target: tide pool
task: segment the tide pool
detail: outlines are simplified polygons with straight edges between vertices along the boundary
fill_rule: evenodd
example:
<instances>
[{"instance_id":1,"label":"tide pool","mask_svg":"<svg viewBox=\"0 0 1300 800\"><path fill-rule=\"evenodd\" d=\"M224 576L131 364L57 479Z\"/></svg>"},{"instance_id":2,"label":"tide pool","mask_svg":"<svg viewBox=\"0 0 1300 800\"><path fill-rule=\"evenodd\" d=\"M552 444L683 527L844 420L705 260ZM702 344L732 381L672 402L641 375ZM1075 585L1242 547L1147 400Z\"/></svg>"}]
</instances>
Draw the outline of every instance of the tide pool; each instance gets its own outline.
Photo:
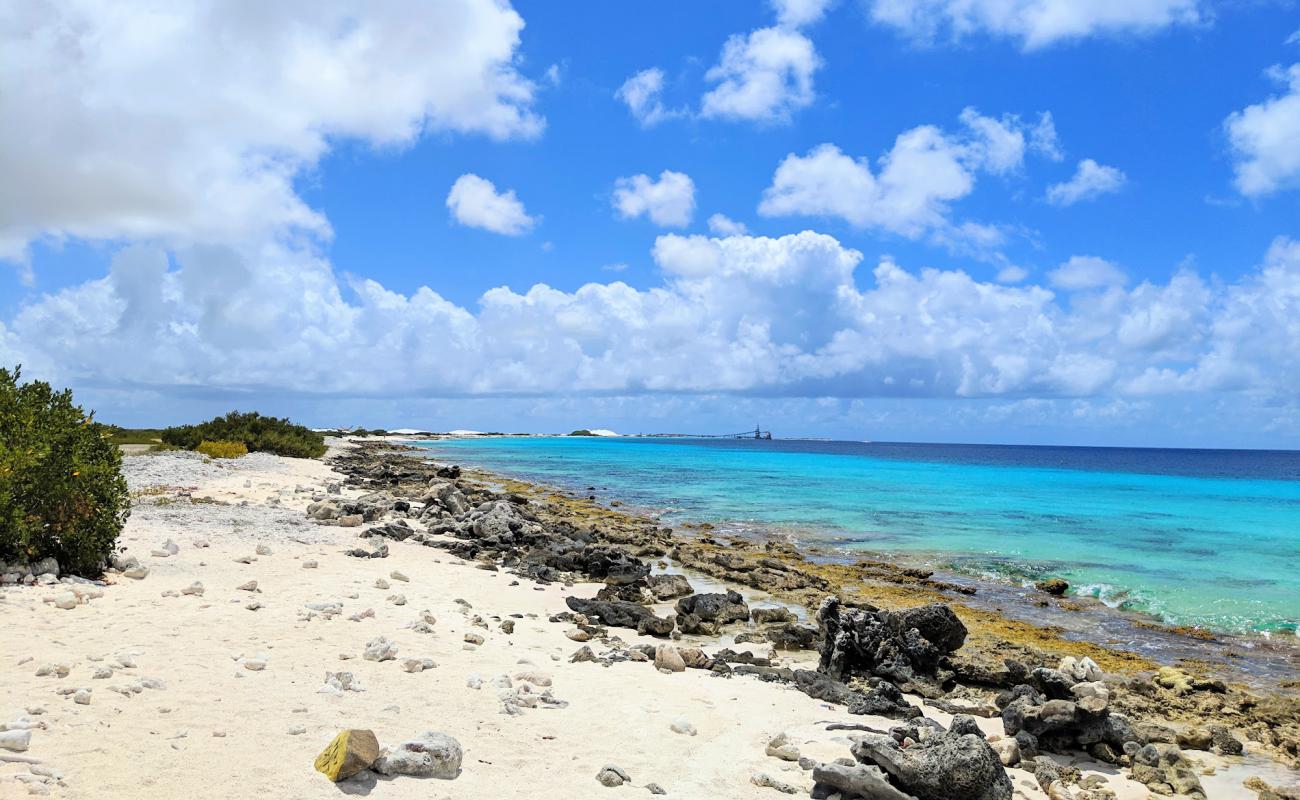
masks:
<instances>
[{"instance_id":1,"label":"tide pool","mask_svg":"<svg viewBox=\"0 0 1300 800\"><path fill-rule=\"evenodd\" d=\"M1268 451L1208 451L741 440L555 437L454 439L423 443L435 457L572 489L597 488L597 496L666 511L665 521L702 521L730 527L778 529L798 539L914 561L986 579L1024 583L1054 575L1070 581L1072 592L1097 596L1110 605L1153 614L1167 622L1233 632L1296 632L1300 611L1300 453Z\"/></svg>"}]
</instances>

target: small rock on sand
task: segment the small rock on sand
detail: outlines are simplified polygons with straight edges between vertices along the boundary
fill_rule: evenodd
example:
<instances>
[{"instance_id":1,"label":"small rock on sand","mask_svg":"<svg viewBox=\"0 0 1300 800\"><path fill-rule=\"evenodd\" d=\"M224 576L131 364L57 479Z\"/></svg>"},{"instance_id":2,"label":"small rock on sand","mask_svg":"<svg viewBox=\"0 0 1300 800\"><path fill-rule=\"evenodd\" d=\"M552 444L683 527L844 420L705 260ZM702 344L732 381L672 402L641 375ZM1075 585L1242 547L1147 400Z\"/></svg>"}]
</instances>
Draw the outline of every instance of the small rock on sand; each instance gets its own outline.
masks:
<instances>
[{"instance_id":1,"label":"small rock on sand","mask_svg":"<svg viewBox=\"0 0 1300 800\"><path fill-rule=\"evenodd\" d=\"M683 672L686 668L685 661L676 647L672 645L663 644L656 646L654 664L657 669L673 672Z\"/></svg>"},{"instance_id":2,"label":"small rock on sand","mask_svg":"<svg viewBox=\"0 0 1300 800\"><path fill-rule=\"evenodd\" d=\"M631 779L628 774L616 765L612 764L607 764L597 773L596 780L604 786L611 788L617 787L631 781Z\"/></svg>"},{"instance_id":3,"label":"small rock on sand","mask_svg":"<svg viewBox=\"0 0 1300 800\"><path fill-rule=\"evenodd\" d=\"M91 694L92 690L88 688L83 688L76 691L73 696L74 703L82 705L89 705L91 700Z\"/></svg>"},{"instance_id":4,"label":"small rock on sand","mask_svg":"<svg viewBox=\"0 0 1300 800\"><path fill-rule=\"evenodd\" d=\"M195 581L195 582L181 590L181 594L185 595L202 596L205 590L203 585L201 582Z\"/></svg>"},{"instance_id":5,"label":"small rock on sand","mask_svg":"<svg viewBox=\"0 0 1300 800\"><path fill-rule=\"evenodd\" d=\"M551 676L538 670L529 670L524 673L515 673L515 680L520 680L525 683L531 683L535 686L539 686L544 687L551 686Z\"/></svg>"},{"instance_id":6,"label":"small rock on sand","mask_svg":"<svg viewBox=\"0 0 1300 800\"><path fill-rule=\"evenodd\" d=\"M390 577L395 580L405 582L409 582L409 578L403 573L395 570L390 573Z\"/></svg>"},{"instance_id":7,"label":"small rock on sand","mask_svg":"<svg viewBox=\"0 0 1300 800\"><path fill-rule=\"evenodd\" d=\"M53 602L56 607L60 609L69 610L76 607L78 603L76 595L70 592L65 592L55 597Z\"/></svg>"},{"instance_id":8,"label":"small rock on sand","mask_svg":"<svg viewBox=\"0 0 1300 800\"><path fill-rule=\"evenodd\" d=\"M268 546L259 544L255 549L256 554L260 556L268 556L272 554L272 550Z\"/></svg>"},{"instance_id":9,"label":"small rock on sand","mask_svg":"<svg viewBox=\"0 0 1300 800\"><path fill-rule=\"evenodd\" d=\"M236 587L239 590L253 592L258 591L258 582L255 580L250 580Z\"/></svg>"},{"instance_id":10,"label":"small rock on sand","mask_svg":"<svg viewBox=\"0 0 1300 800\"><path fill-rule=\"evenodd\" d=\"M765 773L756 773L751 776L751 782L756 786L770 788L786 794L797 794L800 790L794 786L774 778Z\"/></svg>"},{"instance_id":11,"label":"small rock on sand","mask_svg":"<svg viewBox=\"0 0 1300 800\"><path fill-rule=\"evenodd\" d=\"M790 742L788 737L785 733L781 733L768 742L765 751L767 755L787 761L798 762L800 754L798 748Z\"/></svg>"},{"instance_id":12,"label":"small rock on sand","mask_svg":"<svg viewBox=\"0 0 1300 800\"><path fill-rule=\"evenodd\" d=\"M391 660L396 657L398 650L397 645L386 638L381 636L371 640L367 644L363 654L363 659L374 661L382 661Z\"/></svg>"},{"instance_id":13,"label":"small rock on sand","mask_svg":"<svg viewBox=\"0 0 1300 800\"><path fill-rule=\"evenodd\" d=\"M302 562L301 568L306 569L315 569L319 566L315 560L307 560Z\"/></svg>"},{"instance_id":14,"label":"small rock on sand","mask_svg":"<svg viewBox=\"0 0 1300 800\"><path fill-rule=\"evenodd\" d=\"M671 730L676 733L686 735L693 736L697 735L697 730L693 724L685 719L680 718L673 721L670 726Z\"/></svg>"}]
</instances>

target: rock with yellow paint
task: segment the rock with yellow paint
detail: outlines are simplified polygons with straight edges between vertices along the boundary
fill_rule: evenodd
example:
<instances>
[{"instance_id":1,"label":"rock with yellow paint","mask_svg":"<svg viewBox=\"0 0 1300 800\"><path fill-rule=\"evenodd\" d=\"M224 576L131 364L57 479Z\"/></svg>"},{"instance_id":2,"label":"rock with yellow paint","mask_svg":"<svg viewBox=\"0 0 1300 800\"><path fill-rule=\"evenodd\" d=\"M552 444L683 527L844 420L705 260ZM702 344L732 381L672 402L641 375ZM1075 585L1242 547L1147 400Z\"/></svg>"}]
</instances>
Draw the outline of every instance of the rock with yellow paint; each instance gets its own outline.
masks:
<instances>
[{"instance_id":1,"label":"rock with yellow paint","mask_svg":"<svg viewBox=\"0 0 1300 800\"><path fill-rule=\"evenodd\" d=\"M315 768L334 782L344 780L370 767L378 757L380 752L379 745L373 732L365 729L350 729L340 732L315 760Z\"/></svg>"}]
</instances>

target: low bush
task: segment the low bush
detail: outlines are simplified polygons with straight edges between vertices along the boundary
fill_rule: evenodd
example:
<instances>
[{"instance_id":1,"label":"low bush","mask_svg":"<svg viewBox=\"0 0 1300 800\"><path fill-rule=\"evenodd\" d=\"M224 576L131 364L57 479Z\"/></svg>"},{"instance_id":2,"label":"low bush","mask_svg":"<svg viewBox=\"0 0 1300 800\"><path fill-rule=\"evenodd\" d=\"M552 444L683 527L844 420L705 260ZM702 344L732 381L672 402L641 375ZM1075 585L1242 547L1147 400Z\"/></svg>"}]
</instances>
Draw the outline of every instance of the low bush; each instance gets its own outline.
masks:
<instances>
[{"instance_id":1,"label":"low bush","mask_svg":"<svg viewBox=\"0 0 1300 800\"><path fill-rule=\"evenodd\" d=\"M229 459L242 457L248 454L248 449L242 441L216 441L204 440L196 447L195 451L213 458Z\"/></svg>"},{"instance_id":2,"label":"low bush","mask_svg":"<svg viewBox=\"0 0 1300 800\"><path fill-rule=\"evenodd\" d=\"M128 429L113 425L106 426L110 436L110 441L114 444L120 445L127 444L140 444L155 445L159 443L162 431L158 429Z\"/></svg>"},{"instance_id":3,"label":"low bush","mask_svg":"<svg viewBox=\"0 0 1300 800\"><path fill-rule=\"evenodd\" d=\"M585 436L589 437L594 435L590 430L586 429L580 429L572 431L567 436Z\"/></svg>"},{"instance_id":4,"label":"low bush","mask_svg":"<svg viewBox=\"0 0 1300 800\"><path fill-rule=\"evenodd\" d=\"M73 403L71 390L55 392L48 383L35 381L20 385L20 370L0 369L0 560L32 562L52 556L64 572L89 576L100 574L129 513L128 487L121 473L121 455L118 447L110 441L110 431Z\"/></svg>"},{"instance_id":5,"label":"low bush","mask_svg":"<svg viewBox=\"0 0 1300 800\"><path fill-rule=\"evenodd\" d=\"M323 436L303 426L294 424L286 419L263 416L255 412L245 413L236 411L200 424L167 428L162 433L162 442L186 449L195 450L205 441L240 442L251 452L267 452L287 457L317 458L326 452Z\"/></svg>"}]
</instances>

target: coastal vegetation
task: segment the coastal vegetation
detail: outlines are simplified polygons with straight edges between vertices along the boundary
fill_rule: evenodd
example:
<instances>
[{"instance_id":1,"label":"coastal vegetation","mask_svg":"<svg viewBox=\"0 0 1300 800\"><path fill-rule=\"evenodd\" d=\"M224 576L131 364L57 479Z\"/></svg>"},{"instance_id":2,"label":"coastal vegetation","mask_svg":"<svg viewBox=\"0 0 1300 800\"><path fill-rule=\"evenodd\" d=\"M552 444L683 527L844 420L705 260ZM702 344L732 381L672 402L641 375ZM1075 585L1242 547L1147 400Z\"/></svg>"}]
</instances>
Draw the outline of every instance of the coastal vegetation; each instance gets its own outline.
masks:
<instances>
[{"instance_id":1,"label":"coastal vegetation","mask_svg":"<svg viewBox=\"0 0 1300 800\"><path fill-rule=\"evenodd\" d=\"M148 428L135 429L125 428L115 425L105 426L110 442L116 445L158 445L162 443L162 429Z\"/></svg>"},{"instance_id":2,"label":"coastal vegetation","mask_svg":"<svg viewBox=\"0 0 1300 800\"><path fill-rule=\"evenodd\" d=\"M0 561L34 562L53 557L62 571L84 575L98 574L113 549L129 512L127 484L121 473L121 456L118 447L110 441L110 431L73 402L71 390L56 391L43 381L20 383L21 368L0 369Z\"/></svg>"},{"instance_id":3,"label":"coastal vegetation","mask_svg":"<svg viewBox=\"0 0 1300 800\"><path fill-rule=\"evenodd\" d=\"M198 452L212 458L229 459L241 457L248 454L248 449L244 443L239 441L216 441L204 440L194 449Z\"/></svg>"},{"instance_id":4,"label":"coastal vegetation","mask_svg":"<svg viewBox=\"0 0 1300 800\"><path fill-rule=\"evenodd\" d=\"M579 436L590 437L596 435L591 430L587 429L578 429L573 431L568 434L570 436Z\"/></svg>"},{"instance_id":5,"label":"coastal vegetation","mask_svg":"<svg viewBox=\"0 0 1300 800\"><path fill-rule=\"evenodd\" d=\"M283 418L266 417L256 412L232 411L226 415L195 425L178 426L165 429L161 437L164 443L195 451L205 442L241 442L249 452L266 452L287 457L318 458L326 452L323 435Z\"/></svg>"}]
</instances>

